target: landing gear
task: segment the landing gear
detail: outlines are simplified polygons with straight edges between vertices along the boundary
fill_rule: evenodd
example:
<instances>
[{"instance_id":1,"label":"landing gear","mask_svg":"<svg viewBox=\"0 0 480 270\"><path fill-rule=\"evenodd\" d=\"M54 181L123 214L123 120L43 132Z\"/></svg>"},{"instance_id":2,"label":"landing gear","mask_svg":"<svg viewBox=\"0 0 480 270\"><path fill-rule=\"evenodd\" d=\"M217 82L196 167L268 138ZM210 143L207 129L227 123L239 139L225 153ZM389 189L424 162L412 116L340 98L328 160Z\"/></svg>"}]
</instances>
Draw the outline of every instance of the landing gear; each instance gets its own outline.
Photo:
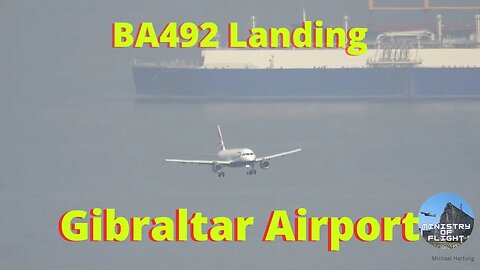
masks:
<instances>
[{"instance_id":1,"label":"landing gear","mask_svg":"<svg viewBox=\"0 0 480 270\"><path fill-rule=\"evenodd\" d=\"M252 169L248 171L247 170L247 175L256 175L256 169Z\"/></svg>"},{"instance_id":2,"label":"landing gear","mask_svg":"<svg viewBox=\"0 0 480 270\"><path fill-rule=\"evenodd\" d=\"M225 177L225 172L218 172L217 176L218 174L218 177Z\"/></svg>"}]
</instances>

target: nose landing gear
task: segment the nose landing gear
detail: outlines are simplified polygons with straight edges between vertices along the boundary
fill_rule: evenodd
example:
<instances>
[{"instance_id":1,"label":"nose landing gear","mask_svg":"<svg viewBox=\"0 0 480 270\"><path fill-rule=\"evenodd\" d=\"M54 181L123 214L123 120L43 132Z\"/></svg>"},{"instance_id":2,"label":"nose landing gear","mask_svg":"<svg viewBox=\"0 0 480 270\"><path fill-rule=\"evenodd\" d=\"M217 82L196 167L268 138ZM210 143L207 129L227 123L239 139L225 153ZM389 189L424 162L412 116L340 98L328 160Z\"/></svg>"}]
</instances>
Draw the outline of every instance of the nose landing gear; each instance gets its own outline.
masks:
<instances>
[{"instance_id":1,"label":"nose landing gear","mask_svg":"<svg viewBox=\"0 0 480 270\"><path fill-rule=\"evenodd\" d=\"M225 172L219 172L217 173L218 177L225 177Z\"/></svg>"},{"instance_id":2,"label":"nose landing gear","mask_svg":"<svg viewBox=\"0 0 480 270\"><path fill-rule=\"evenodd\" d=\"M248 171L247 170L247 175L256 175L256 169L252 169Z\"/></svg>"}]
</instances>

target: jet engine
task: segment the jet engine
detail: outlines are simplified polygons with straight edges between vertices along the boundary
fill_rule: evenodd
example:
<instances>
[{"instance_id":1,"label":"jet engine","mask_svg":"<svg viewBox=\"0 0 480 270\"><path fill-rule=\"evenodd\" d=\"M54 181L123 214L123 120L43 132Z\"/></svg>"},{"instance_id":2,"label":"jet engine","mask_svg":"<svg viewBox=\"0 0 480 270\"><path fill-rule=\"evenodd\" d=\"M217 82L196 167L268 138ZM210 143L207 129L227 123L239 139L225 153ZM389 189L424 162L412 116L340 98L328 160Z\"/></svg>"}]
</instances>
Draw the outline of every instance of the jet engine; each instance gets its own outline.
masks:
<instances>
[{"instance_id":1,"label":"jet engine","mask_svg":"<svg viewBox=\"0 0 480 270\"><path fill-rule=\"evenodd\" d=\"M260 162L260 167L263 169L268 169L270 165L270 162L268 160L264 160Z\"/></svg>"},{"instance_id":2,"label":"jet engine","mask_svg":"<svg viewBox=\"0 0 480 270\"><path fill-rule=\"evenodd\" d=\"M222 171L223 167L221 164L215 163L212 166L212 171L216 173L218 173Z\"/></svg>"}]
</instances>

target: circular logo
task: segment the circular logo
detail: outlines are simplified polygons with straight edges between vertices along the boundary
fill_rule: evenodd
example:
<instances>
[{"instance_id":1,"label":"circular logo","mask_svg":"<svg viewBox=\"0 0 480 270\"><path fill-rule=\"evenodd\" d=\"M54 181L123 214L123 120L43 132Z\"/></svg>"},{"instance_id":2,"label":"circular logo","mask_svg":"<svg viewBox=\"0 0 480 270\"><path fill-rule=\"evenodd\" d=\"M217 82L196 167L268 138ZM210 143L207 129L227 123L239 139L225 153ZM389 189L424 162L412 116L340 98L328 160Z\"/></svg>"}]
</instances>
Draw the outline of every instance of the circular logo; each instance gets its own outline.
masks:
<instances>
[{"instance_id":1,"label":"circular logo","mask_svg":"<svg viewBox=\"0 0 480 270\"><path fill-rule=\"evenodd\" d=\"M474 217L473 212L469 204L461 197L453 193L448 192L446 193L439 193L432 196L425 201L421 207L418 214L419 220L419 229L422 236L429 244L441 249L452 249L462 244L467 241L473 231L474 221Z\"/></svg>"}]
</instances>

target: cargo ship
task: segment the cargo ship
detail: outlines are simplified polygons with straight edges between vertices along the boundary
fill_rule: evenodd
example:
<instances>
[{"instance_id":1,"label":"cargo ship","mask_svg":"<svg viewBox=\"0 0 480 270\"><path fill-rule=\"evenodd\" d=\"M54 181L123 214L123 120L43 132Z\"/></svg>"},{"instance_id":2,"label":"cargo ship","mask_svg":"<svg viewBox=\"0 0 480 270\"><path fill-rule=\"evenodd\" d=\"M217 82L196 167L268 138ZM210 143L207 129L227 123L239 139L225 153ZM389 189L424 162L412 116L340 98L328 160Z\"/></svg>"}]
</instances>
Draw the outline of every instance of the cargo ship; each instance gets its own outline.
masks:
<instances>
[{"instance_id":1,"label":"cargo ship","mask_svg":"<svg viewBox=\"0 0 480 270\"><path fill-rule=\"evenodd\" d=\"M375 39L369 42L368 52L360 56L348 56L343 49L242 49L222 48L202 50L203 63L196 65L183 65L178 62L157 64L135 62L132 67L135 84L138 97L156 97L174 99L224 100L233 99L286 99L345 98L422 98L426 97L465 98L480 97L480 15L475 15L475 31L462 38L446 38L442 33L441 15L437 16L438 28L435 32L426 30L387 32L378 34Z\"/></svg>"}]
</instances>

